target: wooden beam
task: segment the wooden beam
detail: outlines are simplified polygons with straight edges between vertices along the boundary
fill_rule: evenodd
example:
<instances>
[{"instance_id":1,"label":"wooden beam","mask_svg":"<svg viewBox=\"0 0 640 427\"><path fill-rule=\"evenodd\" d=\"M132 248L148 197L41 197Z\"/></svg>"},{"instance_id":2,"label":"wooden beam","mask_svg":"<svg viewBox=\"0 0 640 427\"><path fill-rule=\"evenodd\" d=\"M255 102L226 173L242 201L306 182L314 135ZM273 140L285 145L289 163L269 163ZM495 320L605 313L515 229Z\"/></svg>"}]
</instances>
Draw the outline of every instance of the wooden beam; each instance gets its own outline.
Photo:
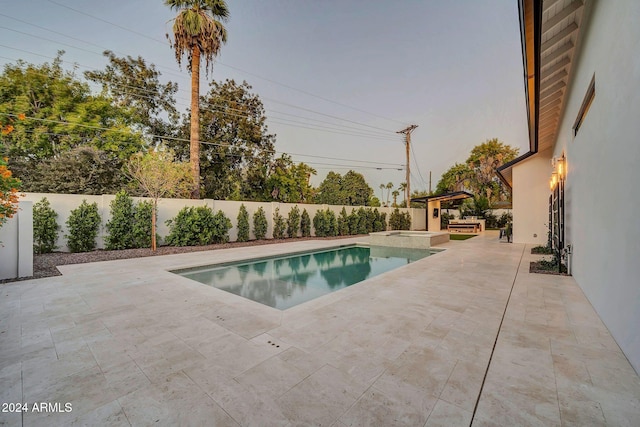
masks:
<instances>
[{"instance_id":1,"label":"wooden beam","mask_svg":"<svg viewBox=\"0 0 640 427\"><path fill-rule=\"evenodd\" d=\"M574 46L572 42L568 41L557 49L542 59L542 60L544 64L548 64L558 59L564 55L571 50Z\"/></svg>"},{"instance_id":2,"label":"wooden beam","mask_svg":"<svg viewBox=\"0 0 640 427\"><path fill-rule=\"evenodd\" d=\"M571 62L568 57L566 57L561 60L553 65L548 67L547 69L541 72L541 80L543 80L549 77L559 71L563 70L568 64L569 66Z\"/></svg>"},{"instance_id":3,"label":"wooden beam","mask_svg":"<svg viewBox=\"0 0 640 427\"><path fill-rule=\"evenodd\" d=\"M549 111L549 110L560 106L562 99L561 97L560 97L550 102L543 107L540 107L540 113L542 114L547 111Z\"/></svg>"},{"instance_id":4,"label":"wooden beam","mask_svg":"<svg viewBox=\"0 0 640 427\"><path fill-rule=\"evenodd\" d=\"M554 36L550 38L542 44L541 49L543 53L561 41L566 37L570 35L578 29L578 25L574 22Z\"/></svg>"},{"instance_id":5,"label":"wooden beam","mask_svg":"<svg viewBox=\"0 0 640 427\"><path fill-rule=\"evenodd\" d=\"M540 98L541 100L546 98L552 95L558 91L563 89L566 85L565 81L560 81L555 84L551 86L547 89L546 90L541 92L540 94Z\"/></svg>"},{"instance_id":6,"label":"wooden beam","mask_svg":"<svg viewBox=\"0 0 640 427\"><path fill-rule=\"evenodd\" d=\"M547 88L560 81L564 80L564 78L568 75L565 71L561 71L563 72L558 73L552 77L544 81L545 82L541 84L541 90L545 90Z\"/></svg>"},{"instance_id":7,"label":"wooden beam","mask_svg":"<svg viewBox=\"0 0 640 427\"><path fill-rule=\"evenodd\" d=\"M540 103L540 108L543 108L548 106L549 105L562 97L562 92L558 90L557 95L550 97L541 102Z\"/></svg>"},{"instance_id":8,"label":"wooden beam","mask_svg":"<svg viewBox=\"0 0 640 427\"><path fill-rule=\"evenodd\" d=\"M551 17L545 22L543 22L543 34L547 32L557 25L565 19L571 14L583 6L583 2L580 0L575 0L555 15Z\"/></svg>"}]
</instances>

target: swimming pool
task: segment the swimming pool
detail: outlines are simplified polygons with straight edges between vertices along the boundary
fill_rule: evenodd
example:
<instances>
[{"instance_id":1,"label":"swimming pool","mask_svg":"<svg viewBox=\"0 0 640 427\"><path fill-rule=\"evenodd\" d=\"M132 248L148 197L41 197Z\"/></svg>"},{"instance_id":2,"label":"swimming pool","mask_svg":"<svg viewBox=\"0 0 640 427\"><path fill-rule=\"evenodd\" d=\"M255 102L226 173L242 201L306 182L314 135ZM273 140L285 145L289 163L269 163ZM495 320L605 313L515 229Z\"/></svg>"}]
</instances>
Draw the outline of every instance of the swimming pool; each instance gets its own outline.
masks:
<instances>
[{"instance_id":1,"label":"swimming pool","mask_svg":"<svg viewBox=\"0 0 640 427\"><path fill-rule=\"evenodd\" d=\"M386 247L350 245L342 247L256 259L247 260L231 263L211 265L171 271L171 272L207 285L241 296L277 309L283 310L338 290L426 257L440 251Z\"/></svg>"}]
</instances>

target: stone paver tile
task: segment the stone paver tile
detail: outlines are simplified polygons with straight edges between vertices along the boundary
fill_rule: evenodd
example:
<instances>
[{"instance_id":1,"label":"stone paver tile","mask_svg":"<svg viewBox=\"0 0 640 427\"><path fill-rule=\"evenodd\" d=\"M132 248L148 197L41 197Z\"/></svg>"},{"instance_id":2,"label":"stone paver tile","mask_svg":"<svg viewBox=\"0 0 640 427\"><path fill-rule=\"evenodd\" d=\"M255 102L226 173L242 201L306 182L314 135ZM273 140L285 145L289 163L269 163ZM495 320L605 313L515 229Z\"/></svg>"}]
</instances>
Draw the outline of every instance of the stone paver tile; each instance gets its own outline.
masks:
<instances>
[{"instance_id":1,"label":"stone paver tile","mask_svg":"<svg viewBox=\"0 0 640 427\"><path fill-rule=\"evenodd\" d=\"M560 397L560 413L563 426L607 426L604 415L599 403L591 401L566 399Z\"/></svg>"},{"instance_id":2,"label":"stone paver tile","mask_svg":"<svg viewBox=\"0 0 640 427\"><path fill-rule=\"evenodd\" d=\"M505 379L487 378L479 402L476 417L494 421L494 425L532 425L549 426L560 425L560 412L555 387L551 389L543 386L534 380L528 380L526 376L513 376Z\"/></svg>"},{"instance_id":3,"label":"stone paver tile","mask_svg":"<svg viewBox=\"0 0 640 427\"><path fill-rule=\"evenodd\" d=\"M265 394L274 398L279 397L307 377L310 373L302 371L278 357L273 357L246 371L234 379L241 384L253 389L259 394Z\"/></svg>"},{"instance_id":4,"label":"stone paver tile","mask_svg":"<svg viewBox=\"0 0 640 427\"><path fill-rule=\"evenodd\" d=\"M414 352L408 350L391 364L391 366L382 374L382 378L389 376L397 377L401 380L407 382L417 388L437 397L442 391L456 363L456 359L451 355L435 350L427 349Z\"/></svg>"},{"instance_id":5,"label":"stone paver tile","mask_svg":"<svg viewBox=\"0 0 640 427\"><path fill-rule=\"evenodd\" d=\"M30 387L24 386L24 402L46 402L59 403L63 406L67 403L71 403L73 410L73 416L78 416L89 412L114 400L116 396L109 388L106 379L100 370L97 365L65 377L47 385L46 387L36 384ZM41 418L41 414L31 413L24 414L25 424L29 421Z\"/></svg>"},{"instance_id":6,"label":"stone paver tile","mask_svg":"<svg viewBox=\"0 0 640 427\"><path fill-rule=\"evenodd\" d=\"M484 377L486 365L480 363L463 360L459 360L449 378L439 398L459 407L472 412L477 401Z\"/></svg>"},{"instance_id":7,"label":"stone paver tile","mask_svg":"<svg viewBox=\"0 0 640 427\"><path fill-rule=\"evenodd\" d=\"M427 418L428 414L421 412L419 408L410 405L404 402L392 399L385 395L374 387L370 387L358 400L339 420L347 426L360 426L364 427L369 426L419 426L423 425Z\"/></svg>"},{"instance_id":8,"label":"stone paver tile","mask_svg":"<svg viewBox=\"0 0 640 427\"><path fill-rule=\"evenodd\" d=\"M472 416L472 412L462 409L443 400L438 400L424 427L466 427L470 424Z\"/></svg>"},{"instance_id":9,"label":"stone paver tile","mask_svg":"<svg viewBox=\"0 0 640 427\"><path fill-rule=\"evenodd\" d=\"M61 380L81 371L92 368L97 368L97 363L89 348L85 345L77 351L68 353L54 361L45 360L43 361L36 359L23 362L22 371L22 378L24 389L30 393L37 393L46 389Z\"/></svg>"},{"instance_id":10,"label":"stone paver tile","mask_svg":"<svg viewBox=\"0 0 640 427\"><path fill-rule=\"evenodd\" d=\"M190 425L238 426L239 424L235 421L197 385L184 373L177 373L167 377L163 383L153 384L122 397L118 399L131 425L161 425L165 426Z\"/></svg>"},{"instance_id":11,"label":"stone paver tile","mask_svg":"<svg viewBox=\"0 0 640 427\"><path fill-rule=\"evenodd\" d=\"M278 399L284 413L293 425L306 425L329 426L337 420L360 396L367 387L358 382L347 374L329 365L326 365L290 390Z\"/></svg>"},{"instance_id":12,"label":"stone paver tile","mask_svg":"<svg viewBox=\"0 0 640 427\"><path fill-rule=\"evenodd\" d=\"M267 427L272 426L290 426L289 421L282 412L279 405L268 394L259 394L252 389L248 388L226 375L224 371L211 364L201 365L188 368L183 371L196 383L235 420L243 426Z\"/></svg>"}]
</instances>

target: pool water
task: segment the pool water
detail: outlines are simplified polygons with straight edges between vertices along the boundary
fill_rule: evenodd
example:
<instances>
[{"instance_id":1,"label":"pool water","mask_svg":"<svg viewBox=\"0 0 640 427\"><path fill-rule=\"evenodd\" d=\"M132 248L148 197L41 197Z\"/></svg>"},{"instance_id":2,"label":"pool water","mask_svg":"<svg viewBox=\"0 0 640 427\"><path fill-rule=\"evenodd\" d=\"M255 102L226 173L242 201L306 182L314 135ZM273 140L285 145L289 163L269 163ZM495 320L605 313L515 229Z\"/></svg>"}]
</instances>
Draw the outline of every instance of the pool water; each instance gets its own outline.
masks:
<instances>
[{"instance_id":1,"label":"pool water","mask_svg":"<svg viewBox=\"0 0 640 427\"><path fill-rule=\"evenodd\" d=\"M283 310L341 289L351 285L426 257L439 251L385 247L347 246L328 250L284 255L275 257L247 260L229 264L212 265L173 271L175 273L188 278L278 309Z\"/></svg>"}]
</instances>

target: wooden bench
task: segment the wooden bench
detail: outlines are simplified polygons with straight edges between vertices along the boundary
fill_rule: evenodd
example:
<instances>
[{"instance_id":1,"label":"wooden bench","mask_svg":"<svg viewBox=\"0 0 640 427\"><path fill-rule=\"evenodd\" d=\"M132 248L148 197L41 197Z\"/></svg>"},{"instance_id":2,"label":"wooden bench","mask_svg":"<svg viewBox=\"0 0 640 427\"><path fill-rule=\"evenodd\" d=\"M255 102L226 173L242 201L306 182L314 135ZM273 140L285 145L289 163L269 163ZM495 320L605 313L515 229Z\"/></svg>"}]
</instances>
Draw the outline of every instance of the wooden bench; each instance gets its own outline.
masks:
<instances>
[{"instance_id":1,"label":"wooden bench","mask_svg":"<svg viewBox=\"0 0 640 427\"><path fill-rule=\"evenodd\" d=\"M478 232L480 225L479 223L457 223L451 224L452 223L448 224L448 230L449 232L454 231L468 230L474 232L474 233Z\"/></svg>"}]
</instances>

